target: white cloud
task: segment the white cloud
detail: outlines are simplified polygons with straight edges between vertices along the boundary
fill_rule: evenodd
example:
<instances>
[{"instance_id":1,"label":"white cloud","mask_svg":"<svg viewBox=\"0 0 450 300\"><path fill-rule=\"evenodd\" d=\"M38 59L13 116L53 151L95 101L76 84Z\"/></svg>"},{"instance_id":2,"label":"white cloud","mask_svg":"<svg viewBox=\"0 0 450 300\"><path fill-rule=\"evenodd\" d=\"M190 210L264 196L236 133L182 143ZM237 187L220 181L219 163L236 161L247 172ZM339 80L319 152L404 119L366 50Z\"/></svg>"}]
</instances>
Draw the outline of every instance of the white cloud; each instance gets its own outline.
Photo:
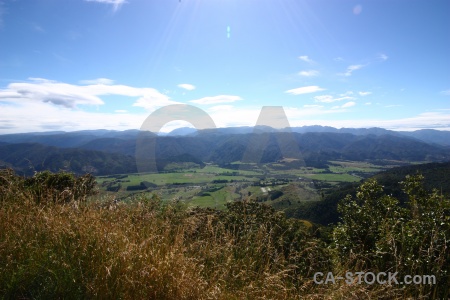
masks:
<instances>
[{"instance_id":1,"label":"white cloud","mask_svg":"<svg viewBox=\"0 0 450 300\"><path fill-rule=\"evenodd\" d=\"M214 121L217 127L226 127L249 126L253 126L256 124L258 117L260 113L261 107L244 108L234 109L221 109L216 106L213 110L209 109L207 111L208 113Z\"/></svg>"},{"instance_id":2,"label":"white cloud","mask_svg":"<svg viewBox=\"0 0 450 300\"><path fill-rule=\"evenodd\" d=\"M318 74L320 73L316 70L305 70L300 72L299 71L298 75L306 77L312 77L320 75Z\"/></svg>"},{"instance_id":3,"label":"white cloud","mask_svg":"<svg viewBox=\"0 0 450 300\"><path fill-rule=\"evenodd\" d=\"M361 91L357 93L361 96L367 96L373 93L371 92L367 92Z\"/></svg>"},{"instance_id":4,"label":"white cloud","mask_svg":"<svg viewBox=\"0 0 450 300\"><path fill-rule=\"evenodd\" d=\"M35 132L52 130L73 131L77 130L100 129L122 130L131 129L137 129L141 126L148 114L148 113L137 114L119 113L110 113L88 112L77 109L71 109L66 107L53 105L46 103L36 101L28 102L19 102L12 105L0 102L0 111L2 111L2 117L0 121L0 133L4 134L8 133L31 132Z\"/></svg>"},{"instance_id":5,"label":"white cloud","mask_svg":"<svg viewBox=\"0 0 450 300\"><path fill-rule=\"evenodd\" d=\"M448 95L446 96L450 95L450 88L449 90L441 91L442 96L443 95Z\"/></svg>"},{"instance_id":6,"label":"white cloud","mask_svg":"<svg viewBox=\"0 0 450 300\"><path fill-rule=\"evenodd\" d=\"M362 68L366 66L364 65L350 65L349 67L348 65L346 72L338 74L340 75L347 76L351 76L353 72Z\"/></svg>"},{"instance_id":7,"label":"white cloud","mask_svg":"<svg viewBox=\"0 0 450 300\"><path fill-rule=\"evenodd\" d=\"M113 80L106 78L96 78L98 79L88 80L81 80L80 83L83 84L90 85L101 84L106 85L110 85L114 84L114 80Z\"/></svg>"},{"instance_id":8,"label":"white cloud","mask_svg":"<svg viewBox=\"0 0 450 300\"><path fill-rule=\"evenodd\" d=\"M236 102L234 101L244 100L242 98L238 96L228 95L217 95L219 96L204 97L204 98L188 101L190 102L198 104L212 104L227 103Z\"/></svg>"},{"instance_id":9,"label":"white cloud","mask_svg":"<svg viewBox=\"0 0 450 300\"><path fill-rule=\"evenodd\" d=\"M354 6L353 11L354 14L357 15L361 14L362 10L362 6L358 4L359 5Z\"/></svg>"},{"instance_id":10,"label":"white cloud","mask_svg":"<svg viewBox=\"0 0 450 300\"><path fill-rule=\"evenodd\" d=\"M195 89L196 87L194 85L190 84L180 84L177 86L183 89L188 90L190 91Z\"/></svg>"},{"instance_id":11,"label":"white cloud","mask_svg":"<svg viewBox=\"0 0 450 300\"><path fill-rule=\"evenodd\" d=\"M231 105L218 105L216 106L211 107L207 110L210 112L218 112L229 111L233 110L234 107Z\"/></svg>"},{"instance_id":12,"label":"white cloud","mask_svg":"<svg viewBox=\"0 0 450 300\"><path fill-rule=\"evenodd\" d=\"M113 11L115 12L124 4L128 2L125 0L84 0L87 2L94 2L108 4L113 6Z\"/></svg>"},{"instance_id":13,"label":"white cloud","mask_svg":"<svg viewBox=\"0 0 450 300\"><path fill-rule=\"evenodd\" d=\"M40 102L73 109L80 105L100 105L104 104L103 100L98 96L107 95L114 95L138 98L133 106L143 107L149 110L153 110L166 105L178 103L171 100L165 95L152 88L138 88L122 85L107 85L103 84L79 85L75 85L39 78L30 78L30 82L12 83L8 85L6 89L0 91L0 101L19 104ZM95 82L100 82L96 79Z\"/></svg>"},{"instance_id":14,"label":"white cloud","mask_svg":"<svg viewBox=\"0 0 450 300\"><path fill-rule=\"evenodd\" d=\"M316 96L314 97L315 101L315 102L319 102L330 103L336 101L332 95L319 95L321 96Z\"/></svg>"},{"instance_id":15,"label":"white cloud","mask_svg":"<svg viewBox=\"0 0 450 300\"><path fill-rule=\"evenodd\" d=\"M338 98L334 98L334 96L330 95L322 95L318 96L314 96L315 102L327 103L338 102L336 101L350 100L354 99L353 97L345 96Z\"/></svg>"},{"instance_id":16,"label":"white cloud","mask_svg":"<svg viewBox=\"0 0 450 300\"><path fill-rule=\"evenodd\" d=\"M9 84L6 90L0 90L0 101L4 100L8 101L37 101L47 103L52 103L56 105L60 105L65 107L72 108L78 105L100 105L105 103L93 93L90 93L82 87L38 78L30 78L31 82L17 83L13 83Z\"/></svg>"},{"instance_id":17,"label":"white cloud","mask_svg":"<svg viewBox=\"0 0 450 300\"><path fill-rule=\"evenodd\" d=\"M34 31L41 33L45 33L45 32L44 28L39 25L40 24L32 23L31 26Z\"/></svg>"},{"instance_id":18,"label":"white cloud","mask_svg":"<svg viewBox=\"0 0 450 300\"><path fill-rule=\"evenodd\" d=\"M385 120L381 119L371 119L363 118L365 119L341 120L334 120L329 117L321 119L318 118L319 114L310 119L304 118L308 116L303 116L297 111L290 109L286 109L286 113L289 119L291 126L302 126L315 125L330 126L338 128L362 128L379 127L392 130L407 131L423 129L429 129L446 130L450 131L450 112L430 112L424 113L408 118ZM335 110L330 113L336 113L340 112L339 110ZM322 111L323 114L331 112L329 111Z\"/></svg>"},{"instance_id":19,"label":"white cloud","mask_svg":"<svg viewBox=\"0 0 450 300\"><path fill-rule=\"evenodd\" d=\"M180 102L169 100L169 97L160 93L157 90L153 89L147 88L142 92L144 92L138 100L132 105L136 107L140 107L144 108L149 111L153 111L161 107L173 104L180 104Z\"/></svg>"},{"instance_id":20,"label":"white cloud","mask_svg":"<svg viewBox=\"0 0 450 300\"><path fill-rule=\"evenodd\" d=\"M89 112L78 109L74 109L37 101L20 101L12 103L0 101L0 109L2 116L0 120L0 134L23 132L30 132L54 130L72 131L76 130L97 129L101 128L115 130L139 129L148 115L148 112L133 114L124 112L120 110L111 113ZM287 117L291 126L317 125L338 127L352 127L356 128L379 127L396 130L414 130L426 128L431 128L443 130L450 130L450 110L446 109L436 112L429 112L407 118L389 120L378 118L370 119L362 116L358 119L343 119L338 115L348 112L348 108L337 107L333 110L320 105L305 105L301 107L284 107ZM241 126L254 126L261 111L261 106L241 108L235 108L230 105L219 105L210 107L206 110L218 127ZM169 131L178 127L174 126Z\"/></svg>"},{"instance_id":21,"label":"white cloud","mask_svg":"<svg viewBox=\"0 0 450 300\"><path fill-rule=\"evenodd\" d=\"M115 110L116 113L126 113L129 111L125 110Z\"/></svg>"},{"instance_id":22,"label":"white cloud","mask_svg":"<svg viewBox=\"0 0 450 300\"><path fill-rule=\"evenodd\" d=\"M306 55L303 56L299 56L298 58L303 61L311 64L315 62Z\"/></svg>"},{"instance_id":23,"label":"white cloud","mask_svg":"<svg viewBox=\"0 0 450 300\"><path fill-rule=\"evenodd\" d=\"M325 90L326 89L321 88L318 86L304 86L306 87L302 87L285 91L285 93L291 94L293 95L297 95L311 93L317 92Z\"/></svg>"},{"instance_id":24,"label":"white cloud","mask_svg":"<svg viewBox=\"0 0 450 300\"><path fill-rule=\"evenodd\" d=\"M291 126L317 125L338 127L336 128L349 127L357 128L380 127L395 130L413 130L427 128L432 128L444 130L450 130L450 111L428 113L424 113L410 118L385 120L381 119L369 119L365 118L357 119L333 119L333 116L348 112L348 108L356 104L345 104L347 108L338 107L334 109L327 109L319 105L315 106L297 107L284 107L285 112ZM219 110L212 112L208 111L218 127L241 126L255 126L262 107L255 107L253 108L238 108L226 110Z\"/></svg>"},{"instance_id":25,"label":"white cloud","mask_svg":"<svg viewBox=\"0 0 450 300\"><path fill-rule=\"evenodd\" d=\"M319 105L303 105L304 108L322 108L325 106Z\"/></svg>"},{"instance_id":26,"label":"white cloud","mask_svg":"<svg viewBox=\"0 0 450 300\"><path fill-rule=\"evenodd\" d=\"M342 108L346 108L351 107L356 105L356 103L352 101L346 103L341 106Z\"/></svg>"},{"instance_id":27,"label":"white cloud","mask_svg":"<svg viewBox=\"0 0 450 300\"><path fill-rule=\"evenodd\" d=\"M379 54L377 58L381 61L385 61L389 58L386 54L380 53L382 54Z\"/></svg>"},{"instance_id":28,"label":"white cloud","mask_svg":"<svg viewBox=\"0 0 450 300\"><path fill-rule=\"evenodd\" d=\"M372 105L372 103L370 102L366 102L365 105Z\"/></svg>"}]
</instances>

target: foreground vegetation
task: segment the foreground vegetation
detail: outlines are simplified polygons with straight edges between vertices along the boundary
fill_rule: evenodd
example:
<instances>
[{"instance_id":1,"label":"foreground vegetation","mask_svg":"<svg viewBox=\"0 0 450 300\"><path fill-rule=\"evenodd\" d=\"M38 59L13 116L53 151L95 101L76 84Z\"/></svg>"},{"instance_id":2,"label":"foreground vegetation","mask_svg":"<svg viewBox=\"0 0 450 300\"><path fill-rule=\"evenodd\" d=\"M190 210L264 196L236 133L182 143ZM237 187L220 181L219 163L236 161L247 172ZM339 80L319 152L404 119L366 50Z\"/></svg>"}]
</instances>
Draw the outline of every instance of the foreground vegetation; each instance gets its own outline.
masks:
<instances>
[{"instance_id":1,"label":"foreground vegetation","mask_svg":"<svg viewBox=\"0 0 450 300\"><path fill-rule=\"evenodd\" d=\"M269 206L251 201L228 202L225 210L188 207L179 202L162 201L156 194L150 197L141 195L126 203L105 199L87 202L86 197L95 193L92 176L76 177L70 174L36 173L34 177L26 179L15 175L11 170L0 170L0 295L4 298L40 299L57 298L118 298L183 299L352 299L367 298L401 299L408 298L450 298L450 203L439 192L423 190L420 175L406 177L402 185L409 201L402 207L395 198L383 194L382 188L372 179L361 185L355 197L348 196L338 204L342 222L334 228L319 228L307 221L289 219ZM345 272L368 272L397 272L401 275L435 275L437 284L406 285L358 284L356 279L349 284L342 280L327 284L314 283L315 272L329 273L345 277Z\"/></svg>"}]
</instances>

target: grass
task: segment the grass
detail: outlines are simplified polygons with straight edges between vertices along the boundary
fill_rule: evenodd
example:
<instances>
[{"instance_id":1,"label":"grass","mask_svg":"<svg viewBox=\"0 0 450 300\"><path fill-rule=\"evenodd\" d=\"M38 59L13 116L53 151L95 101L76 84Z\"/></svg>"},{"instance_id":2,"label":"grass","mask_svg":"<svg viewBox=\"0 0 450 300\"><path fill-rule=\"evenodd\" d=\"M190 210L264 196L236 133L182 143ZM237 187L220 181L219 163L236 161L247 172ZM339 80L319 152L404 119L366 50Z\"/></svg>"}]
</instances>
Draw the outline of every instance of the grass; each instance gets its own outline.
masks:
<instances>
[{"instance_id":1,"label":"grass","mask_svg":"<svg viewBox=\"0 0 450 300\"><path fill-rule=\"evenodd\" d=\"M6 298L36 299L63 298L188 299L295 299L300 293L296 268L287 263L290 258L269 245L264 230L270 224L261 223L262 227L254 228L253 235L245 238L231 229L226 229L226 219L219 221L213 213L192 212L176 205L163 205L156 199L141 198L132 204L96 203L81 205L77 208L72 205L53 205L41 206L29 201L4 204L0 208L0 271L0 295ZM261 254L270 251L270 256Z\"/></svg>"},{"instance_id":2,"label":"grass","mask_svg":"<svg viewBox=\"0 0 450 300\"><path fill-rule=\"evenodd\" d=\"M223 211L188 207L182 203L162 201L159 197L138 197L128 202L116 202L102 195L95 201L81 201L77 199L61 202L45 196L60 193L42 185L39 201L24 187L20 178L0 171L0 298L11 299L99 298L106 299L330 299L403 299L412 296L397 286L348 284L342 281L335 284L321 285L313 283L314 272L332 272L337 276L344 275L349 266L345 264L348 258L342 257L317 236L313 224L306 221L285 218L283 214L267 206L249 201L230 202ZM212 193L225 199L231 190L221 189Z\"/></svg>"},{"instance_id":3,"label":"grass","mask_svg":"<svg viewBox=\"0 0 450 300\"><path fill-rule=\"evenodd\" d=\"M361 178L347 174L341 174L326 173L322 174L303 174L303 176L304 176L311 179L324 181L333 182L356 182L361 180Z\"/></svg>"},{"instance_id":4,"label":"grass","mask_svg":"<svg viewBox=\"0 0 450 300\"><path fill-rule=\"evenodd\" d=\"M326 288L312 283L312 271L327 268L327 254L321 250L319 241L305 234L300 235L305 246L301 252L294 252L287 256L277 250L264 231L271 225L262 221L253 230L251 235L236 234L232 227L226 228L226 220L218 221L214 213L190 212L175 205L161 206L157 202L141 200L133 204L124 205L92 203L77 209L70 205L37 206L29 201L2 206L0 210L0 295L5 298L38 299L70 298L179 299L299 299L329 299L346 295L338 287L354 292L355 297L363 294L364 288L340 286ZM305 264L313 268L309 271L301 266Z\"/></svg>"},{"instance_id":5,"label":"grass","mask_svg":"<svg viewBox=\"0 0 450 300\"><path fill-rule=\"evenodd\" d=\"M191 206L205 207L209 207L222 210L226 208L226 203L231 202L239 198L239 195L235 194L232 187L225 187L213 192L208 192L209 196L198 196L193 198L192 200L188 201L188 205Z\"/></svg>"}]
</instances>

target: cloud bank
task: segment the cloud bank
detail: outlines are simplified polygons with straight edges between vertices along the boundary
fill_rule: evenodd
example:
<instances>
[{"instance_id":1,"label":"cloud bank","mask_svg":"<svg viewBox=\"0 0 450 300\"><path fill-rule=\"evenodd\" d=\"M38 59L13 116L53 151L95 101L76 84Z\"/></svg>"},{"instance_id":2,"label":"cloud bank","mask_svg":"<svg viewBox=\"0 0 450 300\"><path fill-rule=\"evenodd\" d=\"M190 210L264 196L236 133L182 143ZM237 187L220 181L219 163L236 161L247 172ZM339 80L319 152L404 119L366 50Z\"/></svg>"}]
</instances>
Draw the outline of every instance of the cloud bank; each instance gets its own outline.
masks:
<instances>
[{"instance_id":1,"label":"cloud bank","mask_svg":"<svg viewBox=\"0 0 450 300\"><path fill-rule=\"evenodd\" d=\"M40 78L29 78L29 82L13 83L9 84L6 89L0 90L0 102L2 101L10 103L21 104L37 102L47 103L68 108L76 108L80 105L103 105L104 103L100 96L114 95L139 98L132 106L142 107L149 110L153 110L166 105L178 103L169 99L169 97L152 88L139 88L122 85L112 85L113 81L109 79L103 78L92 80L85 80L80 82L88 83L88 85L76 85Z\"/></svg>"}]
</instances>

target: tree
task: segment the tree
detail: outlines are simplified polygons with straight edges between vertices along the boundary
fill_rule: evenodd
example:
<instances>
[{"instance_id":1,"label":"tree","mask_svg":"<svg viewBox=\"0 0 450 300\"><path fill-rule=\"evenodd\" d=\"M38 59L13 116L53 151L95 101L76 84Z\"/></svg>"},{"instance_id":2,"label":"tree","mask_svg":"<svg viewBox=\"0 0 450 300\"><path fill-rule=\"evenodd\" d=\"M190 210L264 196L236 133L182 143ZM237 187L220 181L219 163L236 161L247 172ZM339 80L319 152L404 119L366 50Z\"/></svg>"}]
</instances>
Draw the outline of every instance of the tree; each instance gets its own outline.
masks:
<instances>
[{"instance_id":1,"label":"tree","mask_svg":"<svg viewBox=\"0 0 450 300\"><path fill-rule=\"evenodd\" d=\"M383 272L390 271L405 275L436 275L436 285L410 285L406 287L412 290L413 295L423 295L428 293L432 298L439 297L447 298L450 294L450 202L435 190L428 192L423 188L423 176L419 175L409 176L401 184L409 200L405 208L399 206L399 201L393 197L384 195L382 187L373 179L367 181L360 186L355 198L348 196L338 205L338 211L342 214L341 222L333 231L335 246L343 263L351 267L371 270L375 272Z\"/></svg>"}]
</instances>

